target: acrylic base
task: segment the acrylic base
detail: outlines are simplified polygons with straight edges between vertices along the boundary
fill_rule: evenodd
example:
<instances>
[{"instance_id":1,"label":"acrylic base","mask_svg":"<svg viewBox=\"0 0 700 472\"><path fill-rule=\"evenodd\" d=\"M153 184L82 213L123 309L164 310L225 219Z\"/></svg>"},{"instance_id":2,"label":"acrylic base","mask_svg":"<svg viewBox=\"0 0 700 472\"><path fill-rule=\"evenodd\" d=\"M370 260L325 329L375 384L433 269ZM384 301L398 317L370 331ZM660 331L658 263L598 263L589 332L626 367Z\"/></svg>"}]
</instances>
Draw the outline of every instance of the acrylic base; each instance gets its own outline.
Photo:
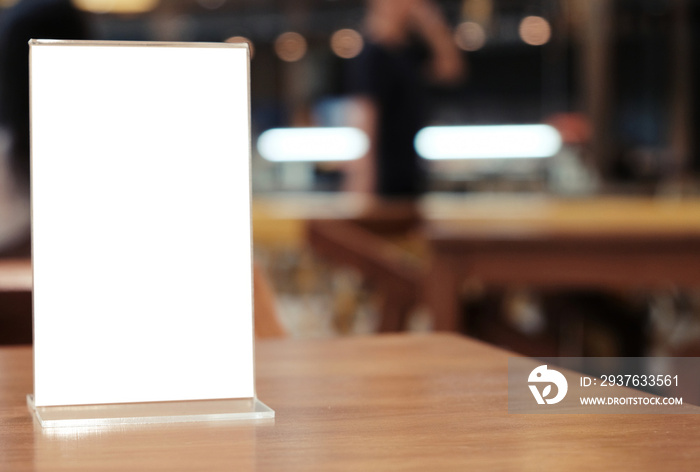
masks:
<instances>
[{"instance_id":1,"label":"acrylic base","mask_svg":"<svg viewBox=\"0 0 700 472\"><path fill-rule=\"evenodd\" d=\"M256 398L186 401L122 404L35 407L33 395L29 394L27 398L28 407L41 426L45 428L137 424L145 424L233 420L250 420L274 418L275 412Z\"/></svg>"}]
</instances>

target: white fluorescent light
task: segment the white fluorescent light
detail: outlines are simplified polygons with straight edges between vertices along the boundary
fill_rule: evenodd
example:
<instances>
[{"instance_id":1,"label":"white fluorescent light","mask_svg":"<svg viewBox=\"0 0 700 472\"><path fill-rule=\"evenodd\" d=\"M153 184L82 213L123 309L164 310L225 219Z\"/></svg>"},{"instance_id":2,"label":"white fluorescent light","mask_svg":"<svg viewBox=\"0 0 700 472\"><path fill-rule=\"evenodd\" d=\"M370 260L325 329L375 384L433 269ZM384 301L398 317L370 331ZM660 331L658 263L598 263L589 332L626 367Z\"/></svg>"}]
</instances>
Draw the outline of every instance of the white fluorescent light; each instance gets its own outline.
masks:
<instances>
[{"instance_id":1,"label":"white fluorescent light","mask_svg":"<svg viewBox=\"0 0 700 472\"><path fill-rule=\"evenodd\" d=\"M556 129L548 125L495 125L493 126L437 126L427 127L418 132L414 142L416 150L421 157L431 160L453 159L534 158L544 158L553 156L558 152L562 144L561 136Z\"/></svg>"},{"instance_id":2,"label":"white fluorescent light","mask_svg":"<svg viewBox=\"0 0 700 472\"><path fill-rule=\"evenodd\" d=\"M258 151L266 160L276 162L331 161L345 161L357 159L366 154L369 148L369 140L366 134L360 129L349 127L320 127L316 128L277 128L268 130L262 133L258 139L257 144Z\"/></svg>"}]
</instances>

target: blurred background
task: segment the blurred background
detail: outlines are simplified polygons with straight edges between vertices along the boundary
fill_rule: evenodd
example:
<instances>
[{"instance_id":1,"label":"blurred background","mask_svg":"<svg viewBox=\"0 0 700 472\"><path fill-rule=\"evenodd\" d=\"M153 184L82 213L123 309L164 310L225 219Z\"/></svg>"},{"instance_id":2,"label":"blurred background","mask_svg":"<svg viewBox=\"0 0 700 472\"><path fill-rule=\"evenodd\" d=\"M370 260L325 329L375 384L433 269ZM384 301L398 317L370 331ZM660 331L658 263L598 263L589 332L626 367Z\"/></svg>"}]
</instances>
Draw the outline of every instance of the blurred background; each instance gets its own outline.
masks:
<instances>
[{"instance_id":1,"label":"blurred background","mask_svg":"<svg viewBox=\"0 0 700 472\"><path fill-rule=\"evenodd\" d=\"M256 261L273 288L278 319L289 337L311 337L362 334L391 330L454 329L527 354L624 355L693 353L700 345L700 279L698 261L700 230L700 149L696 131L700 124L700 2L683 0L0 0L0 252L8 275L0 276L0 343L31 342L31 299L15 262L30 257L28 185L27 44L28 38L151 41L248 42L251 54L253 228ZM554 235L565 239L564 257L581 247L580 235L594 235L611 255L586 280L556 276L529 277L528 265L500 266L506 277L491 269L463 274L464 255L474 253L475 230L480 242L495 241L510 250L537 233L549 235L539 242L546 248ZM442 309L431 288L443 275L453 287L456 308ZM680 246L687 252L677 254L673 267L655 274L656 257ZM447 234L464 242L464 252L440 260ZM641 241L636 259L616 259L627 238ZM461 267L446 275L450 257ZM449 315L453 324L439 324Z\"/></svg>"}]
</instances>

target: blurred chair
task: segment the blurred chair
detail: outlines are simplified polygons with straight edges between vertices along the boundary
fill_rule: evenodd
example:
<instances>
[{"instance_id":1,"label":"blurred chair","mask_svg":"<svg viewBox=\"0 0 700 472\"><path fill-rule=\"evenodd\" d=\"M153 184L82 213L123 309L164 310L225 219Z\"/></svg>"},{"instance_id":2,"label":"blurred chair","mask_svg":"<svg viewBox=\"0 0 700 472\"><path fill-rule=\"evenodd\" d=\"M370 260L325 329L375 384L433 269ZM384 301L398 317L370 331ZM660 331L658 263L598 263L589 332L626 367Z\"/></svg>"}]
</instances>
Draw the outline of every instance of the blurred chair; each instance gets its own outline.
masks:
<instances>
[{"instance_id":1,"label":"blurred chair","mask_svg":"<svg viewBox=\"0 0 700 472\"><path fill-rule=\"evenodd\" d=\"M307 242L313 251L323 259L341 267L349 267L359 271L377 293L380 303L380 318L379 331L384 332L400 331L405 329L410 313L421 303L423 262L420 240L413 234L420 230L422 219L414 201L408 200L383 200L377 199L370 204L363 214L353 218L315 219L307 220L306 233Z\"/></svg>"},{"instance_id":2,"label":"blurred chair","mask_svg":"<svg viewBox=\"0 0 700 472\"><path fill-rule=\"evenodd\" d=\"M261 268L256 264L253 269L254 301L254 326L255 336L259 338L263 338L284 337L286 333L279 321L276 309L275 296L266 276Z\"/></svg>"}]
</instances>

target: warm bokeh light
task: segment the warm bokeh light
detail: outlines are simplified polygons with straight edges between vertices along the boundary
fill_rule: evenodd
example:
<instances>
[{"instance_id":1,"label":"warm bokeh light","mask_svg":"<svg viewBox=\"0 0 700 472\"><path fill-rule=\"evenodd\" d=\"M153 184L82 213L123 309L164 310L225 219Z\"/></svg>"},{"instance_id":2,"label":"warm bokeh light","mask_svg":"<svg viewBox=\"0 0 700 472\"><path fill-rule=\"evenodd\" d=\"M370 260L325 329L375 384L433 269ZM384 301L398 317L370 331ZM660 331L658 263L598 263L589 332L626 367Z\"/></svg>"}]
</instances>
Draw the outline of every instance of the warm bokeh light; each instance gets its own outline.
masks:
<instances>
[{"instance_id":1,"label":"warm bokeh light","mask_svg":"<svg viewBox=\"0 0 700 472\"><path fill-rule=\"evenodd\" d=\"M465 51L475 51L480 49L486 44L486 34L484 28L479 24L475 22L464 22L457 26L454 34L454 38L456 43L459 48Z\"/></svg>"},{"instance_id":2,"label":"warm bokeh light","mask_svg":"<svg viewBox=\"0 0 700 472\"><path fill-rule=\"evenodd\" d=\"M243 36L233 36L228 38L224 41L227 43L247 43L249 47L250 58L252 59L254 56L254 45L252 41L250 39Z\"/></svg>"},{"instance_id":3,"label":"warm bokeh light","mask_svg":"<svg viewBox=\"0 0 700 472\"><path fill-rule=\"evenodd\" d=\"M132 14L148 12L156 8L160 0L72 0L74 5L78 8L82 10L94 13L105 13Z\"/></svg>"},{"instance_id":4,"label":"warm bokeh light","mask_svg":"<svg viewBox=\"0 0 700 472\"><path fill-rule=\"evenodd\" d=\"M551 26L547 20L538 16L528 16L521 21L519 28L519 33L522 40L527 44L535 46L540 46L546 44L551 39Z\"/></svg>"},{"instance_id":5,"label":"warm bokeh light","mask_svg":"<svg viewBox=\"0 0 700 472\"><path fill-rule=\"evenodd\" d=\"M363 48L364 42L360 33L352 29L342 29L337 31L332 35L330 43L332 51L338 56L345 59L350 59L359 55Z\"/></svg>"},{"instance_id":6,"label":"warm bokeh light","mask_svg":"<svg viewBox=\"0 0 700 472\"><path fill-rule=\"evenodd\" d=\"M295 62L303 58L307 50L307 41L301 34L294 32L287 32L280 35L275 42L275 51L280 59L287 62Z\"/></svg>"}]
</instances>

